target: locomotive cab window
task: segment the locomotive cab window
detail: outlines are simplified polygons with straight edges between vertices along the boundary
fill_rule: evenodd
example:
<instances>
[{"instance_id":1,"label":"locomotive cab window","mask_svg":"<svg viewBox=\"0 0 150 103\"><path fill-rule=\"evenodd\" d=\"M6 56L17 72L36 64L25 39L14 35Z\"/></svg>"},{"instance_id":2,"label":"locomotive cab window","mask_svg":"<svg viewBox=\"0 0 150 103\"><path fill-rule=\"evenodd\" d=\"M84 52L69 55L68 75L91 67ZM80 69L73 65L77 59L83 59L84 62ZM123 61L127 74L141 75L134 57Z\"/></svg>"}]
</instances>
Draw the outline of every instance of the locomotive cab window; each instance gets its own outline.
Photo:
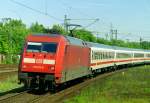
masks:
<instances>
[{"instance_id":1,"label":"locomotive cab window","mask_svg":"<svg viewBox=\"0 0 150 103\"><path fill-rule=\"evenodd\" d=\"M40 52L41 51L42 43L32 42L28 42L27 45L27 52Z\"/></svg>"},{"instance_id":2,"label":"locomotive cab window","mask_svg":"<svg viewBox=\"0 0 150 103\"><path fill-rule=\"evenodd\" d=\"M48 52L52 53L56 53L57 45L56 43L43 43L42 48L42 52L45 52L50 53Z\"/></svg>"},{"instance_id":3,"label":"locomotive cab window","mask_svg":"<svg viewBox=\"0 0 150 103\"><path fill-rule=\"evenodd\" d=\"M42 43L32 42L28 42L27 45L27 52L42 52L51 53L55 53L57 49L57 43Z\"/></svg>"}]
</instances>

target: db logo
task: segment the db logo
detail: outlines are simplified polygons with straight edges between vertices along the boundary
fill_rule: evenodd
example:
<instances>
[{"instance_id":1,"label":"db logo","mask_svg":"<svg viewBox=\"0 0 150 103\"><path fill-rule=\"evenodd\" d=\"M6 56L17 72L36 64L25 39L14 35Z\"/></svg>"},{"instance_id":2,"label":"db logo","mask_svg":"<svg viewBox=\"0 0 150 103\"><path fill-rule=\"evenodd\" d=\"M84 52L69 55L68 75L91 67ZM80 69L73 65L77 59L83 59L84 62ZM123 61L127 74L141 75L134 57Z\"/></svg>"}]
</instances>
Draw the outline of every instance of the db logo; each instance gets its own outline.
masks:
<instances>
[{"instance_id":1,"label":"db logo","mask_svg":"<svg viewBox=\"0 0 150 103\"><path fill-rule=\"evenodd\" d=\"M36 63L42 63L42 59L36 59Z\"/></svg>"}]
</instances>

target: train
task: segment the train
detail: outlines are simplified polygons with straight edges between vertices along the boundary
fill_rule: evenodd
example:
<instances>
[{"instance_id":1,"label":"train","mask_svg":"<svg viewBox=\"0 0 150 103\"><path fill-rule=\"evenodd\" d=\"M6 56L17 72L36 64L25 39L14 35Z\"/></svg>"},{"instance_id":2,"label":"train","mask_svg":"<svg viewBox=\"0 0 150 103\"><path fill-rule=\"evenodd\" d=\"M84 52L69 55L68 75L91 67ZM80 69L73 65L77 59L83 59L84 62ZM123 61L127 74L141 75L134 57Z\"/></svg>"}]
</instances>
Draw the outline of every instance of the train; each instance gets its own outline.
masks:
<instances>
[{"instance_id":1,"label":"train","mask_svg":"<svg viewBox=\"0 0 150 103\"><path fill-rule=\"evenodd\" d=\"M44 89L48 88L50 90L54 90L60 85L76 79L86 77L90 77L97 73L100 73L104 71L111 71L116 69L121 66L125 66L143 64L150 63L150 50L135 49L112 46L96 43L84 41L80 39L68 36L57 34L31 34L27 36L21 55L19 66L18 75L19 83L23 83L25 87L30 88L35 88Z\"/></svg>"}]
</instances>

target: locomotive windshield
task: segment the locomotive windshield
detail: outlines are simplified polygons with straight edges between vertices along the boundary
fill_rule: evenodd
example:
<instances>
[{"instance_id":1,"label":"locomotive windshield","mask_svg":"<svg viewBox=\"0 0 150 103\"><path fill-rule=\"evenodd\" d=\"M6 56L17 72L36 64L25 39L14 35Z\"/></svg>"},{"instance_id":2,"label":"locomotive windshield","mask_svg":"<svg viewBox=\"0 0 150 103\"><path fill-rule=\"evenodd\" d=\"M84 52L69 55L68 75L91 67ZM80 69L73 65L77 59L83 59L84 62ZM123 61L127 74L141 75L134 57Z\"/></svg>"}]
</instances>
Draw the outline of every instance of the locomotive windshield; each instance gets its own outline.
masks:
<instances>
[{"instance_id":1,"label":"locomotive windshield","mask_svg":"<svg viewBox=\"0 0 150 103\"><path fill-rule=\"evenodd\" d=\"M52 53L56 53L57 47L57 43L42 43L32 42L28 42L27 48L27 52L43 52L50 53L48 52Z\"/></svg>"},{"instance_id":2,"label":"locomotive windshield","mask_svg":"<svg viewBox=\"0 0 150 103\"><path fill-rule=\"evenodd\" d=\"M50 52L55 53L56 52L57 44L55 43L43 43L42 48L42 52Z\"/></svg>"}]
</instances>

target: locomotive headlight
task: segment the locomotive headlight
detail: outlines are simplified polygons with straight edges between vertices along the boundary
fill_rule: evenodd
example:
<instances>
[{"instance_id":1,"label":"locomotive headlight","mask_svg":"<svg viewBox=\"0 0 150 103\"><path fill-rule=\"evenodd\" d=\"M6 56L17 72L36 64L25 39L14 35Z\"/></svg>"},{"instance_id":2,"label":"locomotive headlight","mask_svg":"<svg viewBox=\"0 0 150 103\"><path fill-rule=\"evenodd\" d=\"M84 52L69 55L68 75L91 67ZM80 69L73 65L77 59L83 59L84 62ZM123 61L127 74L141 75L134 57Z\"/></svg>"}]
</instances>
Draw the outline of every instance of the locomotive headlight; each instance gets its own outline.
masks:
<instances>
[{"instance_id":1,"label":"locomotive headlight","mask_svg":"<svg viewBox=\"0 0 150 103\"><path fill-rule=\"evenodd\" d=\"M28 66L24 65L23 64L23 68L26 68Z\"/></svg>"},{"instance_id":2,"label":"locomotive headlight","mask_svg":"<svg viewBox=\"0 0 150 103\"><path fill-rule=\"evenodd\" d=\"M51 65L50 70L54 70L55 69L53 65L52 67Z\"/></svg>"}]
</instances>

